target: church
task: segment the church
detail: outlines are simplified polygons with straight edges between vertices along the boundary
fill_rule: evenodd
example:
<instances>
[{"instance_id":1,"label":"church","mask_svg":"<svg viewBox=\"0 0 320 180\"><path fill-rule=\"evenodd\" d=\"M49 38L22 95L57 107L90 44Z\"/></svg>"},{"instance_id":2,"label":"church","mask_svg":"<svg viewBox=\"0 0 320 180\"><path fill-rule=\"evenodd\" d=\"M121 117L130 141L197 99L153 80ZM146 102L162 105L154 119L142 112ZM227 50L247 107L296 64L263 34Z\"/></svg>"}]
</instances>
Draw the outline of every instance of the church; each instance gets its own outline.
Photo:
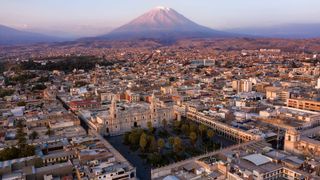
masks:
<instances>
[{"instance_id":1,"label":"church","mask_svg":"<svg viewBox=\"0 0 320 180\"><path fill-rule=\"evenodd\" d=\"M112 98L111 104L108 113L105 113L106 117L104 119L104 127L102 133L106 135L112 135L110 136L119 135L129 131L133 128L147 128L148 122L151 122L153 127L157 127L162 126L162 122L165 121L170 122L175 119L174 111L172 106L167 105L159 103L156 97L153 94L149 103L145 102L127 103L121 103L123 102L118 103L115 98Z\"/></svg>"},{"instance_id":2,"label":"church","mask_svg":"<svg viewBox=\"0 0 320 180\"><path fill-rule=\"evenodd\" d=\"M320 155L320 126L318 126L313 128L299 131L293 128L287 130L285 135L284 150L291 153L299 155L304 155L314 157L319 157Z\"/></svg>"}]
</instances>

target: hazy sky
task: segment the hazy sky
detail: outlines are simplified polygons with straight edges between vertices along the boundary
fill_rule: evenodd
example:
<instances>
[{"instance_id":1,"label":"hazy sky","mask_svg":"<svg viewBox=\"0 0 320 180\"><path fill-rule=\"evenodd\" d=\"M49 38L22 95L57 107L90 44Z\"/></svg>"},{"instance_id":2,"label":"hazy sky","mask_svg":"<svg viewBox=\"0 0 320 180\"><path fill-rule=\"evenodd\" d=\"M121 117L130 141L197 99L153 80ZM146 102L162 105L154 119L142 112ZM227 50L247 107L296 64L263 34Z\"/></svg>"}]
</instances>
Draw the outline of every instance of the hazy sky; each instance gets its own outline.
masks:
<instances>
[{"instance_id":1,"label":"hazy sky","mask_svg":"<svg viewBox=\"0 0 320 180\"><path fill-rule=\"evenodd\" d=\"M171 7L192 20L200 24L217 29L227 29L241 27L264 26L279 24L300 23L320 23L320 0L0 0L0 24L2 24L18 28L47 32L58 32L83 33L92 34L101 33L126 23L136 17L157 6L162 6Z\"/></svg>"}]
</instances>

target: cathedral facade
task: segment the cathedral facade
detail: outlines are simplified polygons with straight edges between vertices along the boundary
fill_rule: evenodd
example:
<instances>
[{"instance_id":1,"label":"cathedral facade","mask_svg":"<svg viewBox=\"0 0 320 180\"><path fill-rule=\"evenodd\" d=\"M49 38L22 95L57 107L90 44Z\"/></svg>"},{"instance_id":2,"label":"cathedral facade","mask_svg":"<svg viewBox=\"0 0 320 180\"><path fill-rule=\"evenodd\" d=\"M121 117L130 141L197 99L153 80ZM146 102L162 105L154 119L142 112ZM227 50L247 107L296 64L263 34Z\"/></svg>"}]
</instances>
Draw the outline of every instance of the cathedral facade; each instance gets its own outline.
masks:
<instances>
[{"instance_id":1,"label":"cathedral facade","mask_svg":"<svg viewBox=\"0 0 320 180\"><path fill-rule=\"evenodd\" d=\"M104 134L113 136L114 135L119 135L132 130L134 128L147 128L150 121L153 127L157 127L162 126L164 120L168 123L175 119L174 111L172 106L159 105L154 95L152 95L151 99L151 103L142 102L136 103L117 104L117 101L113 97L109 110L108 117L105 118L105 122L104 126L105 132Z\"/></svg>"}]
</instances>

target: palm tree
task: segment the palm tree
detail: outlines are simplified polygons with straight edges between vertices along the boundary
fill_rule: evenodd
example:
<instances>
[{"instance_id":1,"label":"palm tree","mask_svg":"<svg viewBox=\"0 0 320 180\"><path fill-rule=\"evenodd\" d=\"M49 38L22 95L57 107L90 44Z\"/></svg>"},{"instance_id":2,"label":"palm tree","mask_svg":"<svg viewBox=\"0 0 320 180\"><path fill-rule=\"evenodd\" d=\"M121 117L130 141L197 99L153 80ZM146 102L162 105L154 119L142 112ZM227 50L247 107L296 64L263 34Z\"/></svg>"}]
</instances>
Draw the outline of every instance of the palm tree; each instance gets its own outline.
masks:
<instances>
[{"instance_id":1,"label":"palm tree","mask_svg":"<svg viewBox=\"0 0 320 180\"><path fill-rule=\"evenodd\" d=\"M214 131L210 129L207 131L207 135L211 142L213 135L214 137Z\"/></svg>"},{"instance_id":2,"label":"palm tree","mask_svg":"<svg viewBox=\"0 0 320 180\"><path fill-rule=\"evenodd\" d=\"M140 136L139 146L140 144L141 151L143 151L144 153L147 143L147 137L145 133L141 133L143 134Z\"/></svg>"},{"instance_id":3,"label":"palm tree","mask_svg":"<svg viewBox=\"0 0 320 180\"><path fill-rule=\"evenodd\" d=\"M189 125L185 124L183 124L181 128L181 131L187 135L188 134L190 129L189 130Z\"/></svg>"},{"instance_id":4,"label":"palm tree","mask_svg":"<svg viewBox=\"0 0 320 180\"><path fill-rule=\"evenodd\" d=\"M149 148L150 153L151 152L156 152L158 149L158 145L156 140L154 136L151 136Z\"/></svg>"},{"instance_id":5,"label":"palm tree","mask_svg":"<svg viewBox=\"0 0 320 180\"><path fill-rule=\"evenodd\" d=\"M197 138L197 134L195 132L191 132L189 136L189 138L190 138L193 145L194 146L196 142Z\"/></svg>"},{"instance_id":6,"label":"palm tree","mask_svg":"<svg viewBox=\"0 0 320 180\"><path fill-rule=\"evenodd\" d=\"M182 142L180 138L179 137L175 137L174 140L173 146L174 152L176 152L177 153L182 151Z\"/></svg>"},{"instance_id":7,"label":"palm tree","mask_svg":"<svg viewBox=\"0 0 320 180\"><path fill-rule=\"evenodd\" d=\"M204 133L207 129L207 127L205 125L201 124L200 123L199 129L201 137L203 137Z\"/></svg>"},{"instance_id":8,"label":"palm tree","mask_svg":"<svg viewBox=\"0 0 320 180\"><path fill-rule=\"evenodd\" d=\"M154 129L152 125L151 121L149 121L147 122L147 126L148 128L150 133L153 133Z\"/></svg>"},{"instance_id":9,"label":"palm tree","mask_svg":"<svg viewBox=\"0 0 320 180\"><path fill-rule=\"evenodd\" d=\"M158 140L157 145L158 143L159 152L159 154L165 145L165 141L161 138L159 139Z\"/></svg>"},{"instance_id":10,"label":"palm tree","mask_svg":"<svg viewBox=\"0 0 320 180\"><path fill-rule=\"evenodd\" d=\"M46 135L50 136L54 134L53 130L51 130L50 126L47 126L47 130Z\"/></svg>"},{"instance_id":11,"label":"palm tree","mask_svg":"<svg viewBox=\"0 0 320 180\"><path fill-rule=\"evenodd\" d=\"M166 128L167 124L167 120L165 119L163 119L162 122L163 127Z\"/></svg>"},{"instance_id":12,"label":"palm tree","mask_svg":"<svg viewBox=\"0 0 320 180\"><path fill-rule=\"evenodd\" d=\"M33 140L37 139L39 135L38 134L36 131L33 131L29 136L30 139Z\"/></svg>"},{"instance_id":13,"label":"palm tree","mask_svg":"<svg viewBox=\"0 0 320 180\"><path fill-rule=\"evenodd\" d=\"M169 137L168 140L170 145L173 146L174 142L174 137Z\"/></svg>"},{"instance_id":14,"label":"palm tree","mask_svg":"<svg viewBox=\"0 0 320 180\"><path fill-rule=\"evenodd\" d=\"M192 132L197 132L198 126L196 124L192 123L189 125L189 131Z\"/></svg>"}]
</instances>

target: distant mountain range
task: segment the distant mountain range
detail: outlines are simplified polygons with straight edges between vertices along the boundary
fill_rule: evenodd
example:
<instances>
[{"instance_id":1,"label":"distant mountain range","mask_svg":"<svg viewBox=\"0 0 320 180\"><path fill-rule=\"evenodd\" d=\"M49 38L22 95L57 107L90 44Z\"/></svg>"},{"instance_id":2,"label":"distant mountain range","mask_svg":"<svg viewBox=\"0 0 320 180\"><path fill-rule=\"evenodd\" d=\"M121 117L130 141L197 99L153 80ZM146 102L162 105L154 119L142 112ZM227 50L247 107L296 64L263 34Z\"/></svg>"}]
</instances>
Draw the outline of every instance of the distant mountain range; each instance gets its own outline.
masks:
<instances>
[{"instance_id":1,"label":"distant mountain range","mask_svg":"<svg viewBox=\"0 0 320 180\"><path fill-rule=\"evenodd\" d=\"M261 27L245 28L241 28L228 30L228 32L246 35L249 35L258 37L279 38L290 38L294 39L311 38L319 38L320 36L320 24L288 24L284 25L279 25L267 27Z\"/></svg>"},{"instance_id":2,"label":"distant mountain range","mask_svg":"<svg viewBox=\"0 0 320 180\"><path fill-rule=\"evenodd\" d=\"M275 38L320 38L320 24L298 24L282 25L270 27L248 28L243 28L221 31L212 29L195 23L173 9L164 7L157 7L136 18L127 24L115 29L107 34L91 38L85 38L79 39L79 41L110 40L123 40L146 39L157 39L167 41L173 41L181 39L200 38L222 38L243 37L260 38L258 37ZM0 25L0 45L10 45L25 44L45 42L60 42L70 40L36 33L23 31Z\"/></svg>"},{"instance_id":3,"label":"distant mountain range","mask_svg":"<svg viewBox=\"0 0 320 180\"><path fill-rule=\"evenodd\" d=\"M28 44L34 43L49 42L55 42L64 41L65 39L49 36L37 33L22 31L11 28L6 26L0 25L0 45L9 45Z\"/></svg>"}]
</instances>

